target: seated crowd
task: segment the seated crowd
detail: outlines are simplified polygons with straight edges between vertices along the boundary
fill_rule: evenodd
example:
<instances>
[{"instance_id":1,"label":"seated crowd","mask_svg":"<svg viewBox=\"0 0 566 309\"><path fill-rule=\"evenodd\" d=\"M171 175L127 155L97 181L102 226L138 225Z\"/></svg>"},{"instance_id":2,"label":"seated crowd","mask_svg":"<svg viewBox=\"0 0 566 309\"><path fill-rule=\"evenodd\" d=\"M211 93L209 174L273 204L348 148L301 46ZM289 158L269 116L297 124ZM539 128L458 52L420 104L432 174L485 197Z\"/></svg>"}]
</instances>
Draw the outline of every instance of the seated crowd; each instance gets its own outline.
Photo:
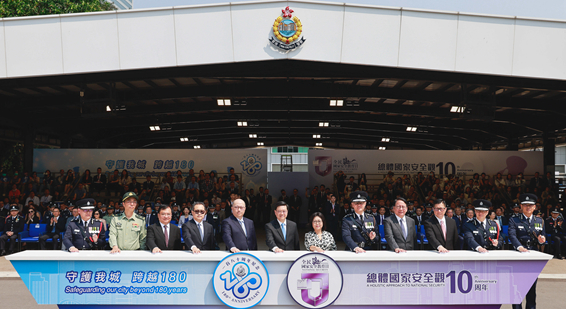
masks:
<instances>
[{"instance_id":1,"label":"seated crowd","mask_svg":"<svg viewBox=\"0 0 566 309\"><path fill-rule=\"evenodd\" d=\"M301 209L306 207L309 231L305 237L308 241L307 249L322 250L335 247L334 239L346 242L342 228L347 216L355 213L353 201L349 197L354 192L368 190L366 174L348 177L341 171L334 175L334 183L328 187L321 185L305 192L306 201L304 205L297 189L288 197L284 189L276 200L261 187L258 194L246 189L241 197L239 193L241 184L233 169L225 177L218 177L215 172L206 173L201 170L197 176L192 169L185 178L179 170L174 178L168 171L161 184L155 184L149 175L144 183L139 183L125 170L120 173L117 169L106 179L100 168L93 177L87 169L77 181L72 170L61 170L59 177L52 177L48 170L40 180L36 173L26 173L21 177L16 173L10 179L3 174L2 187L5 198L0 203L0 231L7 231L7 222L14 210L24 224L43 223L48 225L45 234L39 238L40 249L46 249L46 240L51 239L53 248L59 247L57 239L68 227L70 222L80 217L80 209L74 205L77 201L92 198L93 209L92 218L102 223L97 229L106 238L112 239L110 231L112 219L126 213L126 204L111 200L113 195L120 196L127 192L134 193L137 199L134 213L144 219L143 225L147 228L159 222L159 213L161 206L168 206L171 213L170 221L181 227L195 218L194 205L202 204L204 221L211 225L215 249L223 240L223 229L230 229L230 225L224 226L224 220L234 213L236 200L244 202L243 216L255 227L265 227L266 236L279 234L273 232L269 235L272 213L278 218L277 206L274 213L273 202L278 201L287 206L285 217L295 224L292 229L303 226L300 219ZM422 235L421 228L429 218L434 216L434 202L441 199L446 206L446 217L453 219L456 223L458 249L469 248L466 243L464 225L478 216L471 205L478 200L490 201L487 217L497 223L500 229L509 224L510 218L521 215L519 196L531 192L537 196L535 216L547 217L546 231L553 236L554 254L561 257L560 241L564 235L561 228L562 216L560 212L553 213L556 200L554 182L549 173L545 179L537 174L527 182L520 174L515 177L507 175L504 180L501 174L497 174L492 182L489 176L476 174L466 182L457 176L448 175L444 178L437 178L433 172L425 177L421 172L413 177L406 175L396 178L390 171L384 178L377 191L367 198L363 212L375 221L375 231L379 232L378 225L385 225L386 219L394 214L395 201L404 200L407 207L406 215L413 220L416 232ZM382 235L384 248L391 243ZM431 247L430 243L426 246L415 246L414 249ZM505 241L509 236L501 231ZM509 201L516 207L507 207ZM55 202L67 198L68 202ZM414 229L409 224L406 229Z\"/></svg>"}]
</instances>

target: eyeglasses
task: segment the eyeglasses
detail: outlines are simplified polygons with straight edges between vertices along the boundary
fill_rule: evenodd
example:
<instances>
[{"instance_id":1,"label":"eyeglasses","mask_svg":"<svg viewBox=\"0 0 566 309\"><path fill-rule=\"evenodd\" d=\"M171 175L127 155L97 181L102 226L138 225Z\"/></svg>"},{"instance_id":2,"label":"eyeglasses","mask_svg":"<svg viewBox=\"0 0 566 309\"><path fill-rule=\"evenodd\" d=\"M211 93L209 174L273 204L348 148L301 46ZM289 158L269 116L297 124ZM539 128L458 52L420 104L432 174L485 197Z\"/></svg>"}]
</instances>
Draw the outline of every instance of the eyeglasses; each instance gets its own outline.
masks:
<instances>
[{"instance_id":1,"label":"eyeglasses","mask_svg":"<svg viewBox=\"0 0 566 309\"><path fill-rule=\"evenodd\" d=\"M171 214L159 214L160 216L165 217L170 217L173 215Z\"/></svg>"},{"instance_id":2,"label":"eyeglasses","mask_svg":"<svg viewBox=\"0 0 566 309\"><path fill-rule=\"evenodd\" d=\"M196 214L204 214L207 213L203 210L194 210L192 211Z\"/></svg>"},{"instance_id":3,"label":"eyeglasses","mask_svg":"<svg viewBox=\"0 0 566 309\"><path fill-rule=\"evenodd\" d=\"M236 209L241 209L239 210L244 209L246 208L243 206L234 206L231 208Z\"/></svg>"},{"instance_id":4,"label":"eyeglasses","mask_svg":"<svg viewBox=\"0 0 566 309\"><path fill-rule=\"evenodd\" d=\"M395 206L396 208L401 209L407 209L407 206Z\"/></svg>"},{"instance_id":5,"label":"eyeglasses","mask_svg":"<svg viewBox=\"0 0 566 309\"><path fill-rule=\"evenodd\" d=\"M446 210L446 208L434 208L434 211L442 211Z\"/></svg>"},{"instance_id":6,"label":"eyeglasses","mask_svg":"<svg viewBox=\"0 0 566 309\"><path fill-rule=\"evenodd\" d=\"M320 220L313 220L312 223L315 224L321 224L324 223Z\"/></svg>"},{"instance_id":7,"label":"eyeglasses","mask_svg":"<svg viewBox=\"0 0 566 309\"><path fill-rule=\"evenodd\" d=\"M128 201L124 202L124 204L135 204L138 202L136 201Z\"/></svg>"}]
</instances>

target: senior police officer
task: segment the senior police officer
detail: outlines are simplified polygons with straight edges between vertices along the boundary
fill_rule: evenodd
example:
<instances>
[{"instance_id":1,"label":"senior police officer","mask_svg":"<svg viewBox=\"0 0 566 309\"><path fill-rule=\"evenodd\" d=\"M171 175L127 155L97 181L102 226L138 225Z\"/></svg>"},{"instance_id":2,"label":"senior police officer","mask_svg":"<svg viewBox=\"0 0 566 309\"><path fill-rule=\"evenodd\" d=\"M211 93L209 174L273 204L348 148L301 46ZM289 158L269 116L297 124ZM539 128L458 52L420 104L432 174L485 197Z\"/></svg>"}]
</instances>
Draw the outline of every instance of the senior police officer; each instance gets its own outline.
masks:
<instances>
[{"instance_id":1,"label":"senior police officer","mask_svg":"<svg viewBox=\"0 0 566 309\"><path fill-rule=\"evenodd\" d=\"M375 249L379 250L380 237L379 232L375 230L377 227L375 217L365 213L365 209L368 198L367 192L362 191L355 191L349 195L354 212L345 216L342 223L342 238L346 245L346 249L358 253L362 253L366 250Z\"/></svg>"},{"instance_id":2,"label":"senior police officer","mask_svg":"<svg viewBox=\"0 0 566 309\"><path fill-rule=\"evenodd\" d=\"M127 192L123 195L122 202L124 206L124 213L121 214L113 218L110 224L110 230L109 242L112 249L110 253L112 254L121 252L121 250L137 250L146 248L146 234L145 219L144 217L134 213L138 203L138 196L133 192Z\"/></svg>"},{"instance_id":3,"label":"senior police officer","mask_svg":"<svg viewBox=\"0 0 566 309\"><path fill-rule=\"evenodd\" d=\"M530 250L538 250L537 245L545 243L545 225L542 219L533 215L537 198L537 196L533 194L528 193L520 195L519 199L521 204L522 215L510 218L509 223L509 238L514 248L521 252L526 252ZM536 279L526 296L526 308L536 308L536 289L537 281ZM512 307L516 309L521 309L521 304L517 304Z\"/></svg>"},{"instance_id":4,"label":"senior police officer","mask_svg":"<svg viewBox=\"0 0 566 309\"><path fill-rule=\"evenodd\" d=\"M24 221L23 217L19 216L19 207L15 204L10 205L10 215L5 219L4 232L0 237L0 256L13 252L18 234L24 230ZM5 242L10 238L10 248L8 252L5 251Z\"/></svg>"},{"instance_id":5,"label":"senior police officer","mask_svg":"<svg viewBox=\"0 0 566 309\"><path fill-rule=\"evenodd\" d=\"M473 201L476 217L474 220L464 223L463 227L464 237L467 244L470 249L481 253L485 253L491 250L501 249L503 244L501 233L496 222L486 218L491 206L491 202L483 199L478 199Z\"/></svg>"},{"instance_id":6,"label":"senior police officer","mask_svg":"<svg viewBox=\"0 0 566 309\"><path fill-rule=\"evenodd\" d=\"M105 234L101 233L105 230L102 221L92 218L93 211L95 207L96 202L93 198L80 199L76 204L78 209L79 216L71 220L67 226L63 241L64 246L70 252L77 252L80 250L89 250L104 249L105 243Z\"/></svg>"}]
</instances>

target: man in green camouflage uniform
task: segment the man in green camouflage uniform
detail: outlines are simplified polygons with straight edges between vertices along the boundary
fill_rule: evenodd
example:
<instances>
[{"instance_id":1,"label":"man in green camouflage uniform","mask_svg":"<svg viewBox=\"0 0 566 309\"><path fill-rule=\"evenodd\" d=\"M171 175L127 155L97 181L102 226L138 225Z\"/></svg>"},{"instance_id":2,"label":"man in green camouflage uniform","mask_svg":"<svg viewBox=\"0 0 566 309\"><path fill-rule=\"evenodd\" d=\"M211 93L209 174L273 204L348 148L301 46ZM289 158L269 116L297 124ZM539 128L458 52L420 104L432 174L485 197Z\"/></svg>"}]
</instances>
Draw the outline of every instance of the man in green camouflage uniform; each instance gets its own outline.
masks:
<instances>
[{"instance_id":1,"label":"man in green camouflage uniform","mask_svg":"<svg viewBox=\"0 0 566 309\"><path fill-rule=\"evenodd\" d=\"M123 197L122 200L124 207L124 213L117 216L111 220L110 227L109 244L112 249L110 253L119 253L123 250L146 250L146 234L145 219L144 217L134 213L137 207L138 201L138 196L133 192L126 192Z\"/></svg>"}]
</instances>

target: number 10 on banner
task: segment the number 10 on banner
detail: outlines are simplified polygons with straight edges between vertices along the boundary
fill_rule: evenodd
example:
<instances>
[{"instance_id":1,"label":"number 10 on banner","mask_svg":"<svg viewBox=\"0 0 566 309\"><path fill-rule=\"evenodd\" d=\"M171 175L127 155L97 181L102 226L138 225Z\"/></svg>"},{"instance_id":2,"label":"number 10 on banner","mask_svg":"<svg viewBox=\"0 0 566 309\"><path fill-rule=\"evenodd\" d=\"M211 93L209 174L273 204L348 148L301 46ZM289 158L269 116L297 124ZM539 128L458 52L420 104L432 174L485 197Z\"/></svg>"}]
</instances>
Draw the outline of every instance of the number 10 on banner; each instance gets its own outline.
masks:
<instances>
[{"instance_id":1,"label":"number 10 on banner","mask_svg":"<svg viewBox=\"0 0 566 309\"><path fill-rule=\"evenodd\" d=\"M449 272L445 277L450 278L450 293L456 293L456 280L458 284L458 289L461 293L466 294L470 292L472 288L473 283L472 282L472 276L470 272L465 270L460 272L457 275L455 271L453 271ZM464 280L466 280L466 286L464 289ZM463 278L466 277L466 279Z\"/></svg>"}]
</instances>

